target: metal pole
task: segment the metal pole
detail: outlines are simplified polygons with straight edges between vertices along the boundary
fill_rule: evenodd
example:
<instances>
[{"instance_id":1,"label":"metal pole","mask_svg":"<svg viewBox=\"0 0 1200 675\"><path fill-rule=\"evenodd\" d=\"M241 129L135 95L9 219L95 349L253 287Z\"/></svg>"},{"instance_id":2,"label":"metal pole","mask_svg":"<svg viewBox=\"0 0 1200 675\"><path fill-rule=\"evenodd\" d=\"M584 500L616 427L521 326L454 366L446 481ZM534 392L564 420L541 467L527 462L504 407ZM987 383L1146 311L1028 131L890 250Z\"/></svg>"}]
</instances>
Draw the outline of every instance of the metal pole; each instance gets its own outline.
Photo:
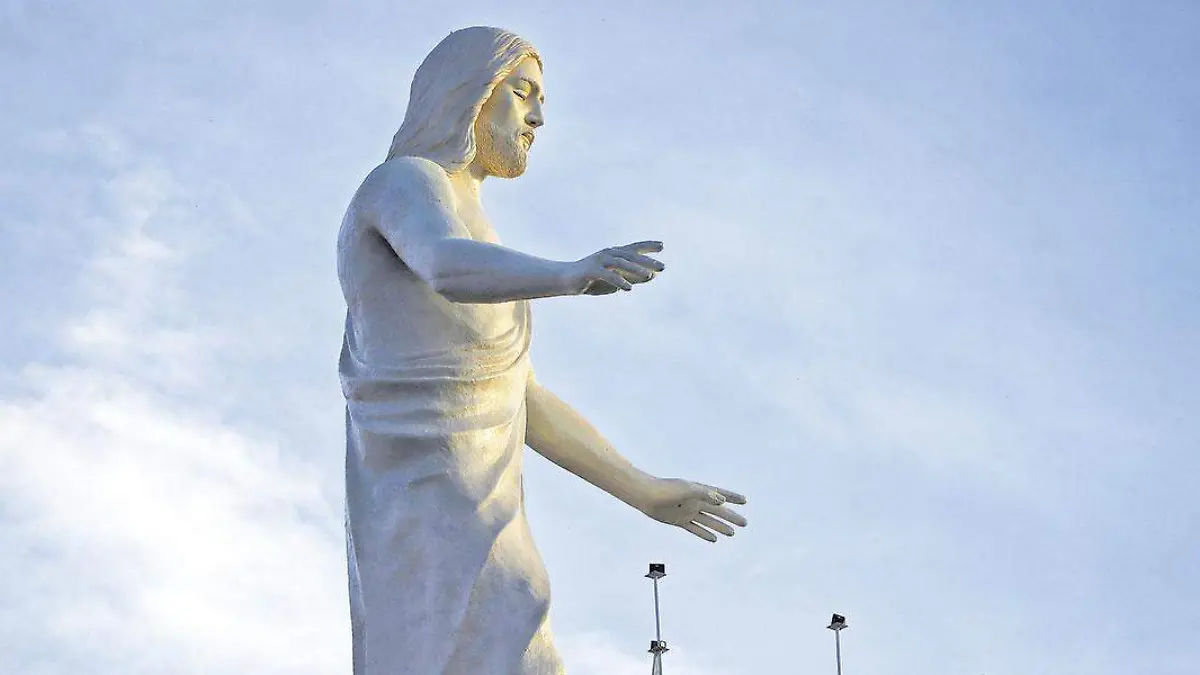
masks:
<instances>
[{"instance_id":1,"label":"metal pole","mask_svg":"<svg viewBox=\"0 0 1200 675\"><path fill-rule=\"evenodd\" d=\"M840 656L840 630L835 630L835 645L836 655L837 671L837 675L842 675L841 663Z\"/></svg>"},{"instance_id":2,"label":"metal pole","mask_svg":"<svg viewBox=\"0 0 1200 675\"><path fill-rule=\"evenodd\" d=\"M660 616L659 607L658 578L653 578L654 589L655 611L656 633L656 640L661 642L662 638L661 639Z\"/></svg>"},{"instance_id":3,"label":"metal pole","mask_svg":"<svg viewBox=\"0 0 1200 675\"><path fill-rule=\"evenodd\" d=\"M665 565L661 563L651 563L646 577L652 579L653 584L655 619L655 631L656 639L651 642L650 651L653 655L652 675L662 675L662 654L669 650L662 639L661 630L661 624L659 590L659 579L665 577L666 573Z\"/></svg>"}]
</instances>

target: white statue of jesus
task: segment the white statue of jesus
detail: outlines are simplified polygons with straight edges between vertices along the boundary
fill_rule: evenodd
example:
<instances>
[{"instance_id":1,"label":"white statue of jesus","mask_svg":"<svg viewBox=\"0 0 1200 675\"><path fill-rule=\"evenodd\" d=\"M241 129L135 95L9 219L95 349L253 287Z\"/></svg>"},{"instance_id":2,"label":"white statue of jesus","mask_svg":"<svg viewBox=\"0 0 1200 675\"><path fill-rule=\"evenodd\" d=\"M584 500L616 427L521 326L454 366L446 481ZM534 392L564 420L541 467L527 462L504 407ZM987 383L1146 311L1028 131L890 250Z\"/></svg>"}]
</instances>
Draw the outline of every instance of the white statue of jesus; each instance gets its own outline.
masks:
<instances>
[{"instance_id":1,"label":"white statue of jesus","mask_svg":"<svg viewBox=\"0 0 1200 675\"><path fill-rule=\"evenodd\" d=\"M649 516L712 542L746 522L725 504L746 502L741 495L701 483L653 477L631 466L584 418L536 381L529 359L531 298L608 294L650 281L664 266L649 255L663 248L655 241L610 248L571 262L546 260L503 247L484 213L479 193L486 178L521 176L543 116L542 61L531 44L508 31L477 26L452 33L433 49L414 75L406 116L386 161L368 175L349 206L338 237L338 273L348 308L340 369L346 403L346 523L355 675L558 675L564 671L548 630L549 582L523 513L522 458L524 445Z\"/></svg>"}]
</instances>

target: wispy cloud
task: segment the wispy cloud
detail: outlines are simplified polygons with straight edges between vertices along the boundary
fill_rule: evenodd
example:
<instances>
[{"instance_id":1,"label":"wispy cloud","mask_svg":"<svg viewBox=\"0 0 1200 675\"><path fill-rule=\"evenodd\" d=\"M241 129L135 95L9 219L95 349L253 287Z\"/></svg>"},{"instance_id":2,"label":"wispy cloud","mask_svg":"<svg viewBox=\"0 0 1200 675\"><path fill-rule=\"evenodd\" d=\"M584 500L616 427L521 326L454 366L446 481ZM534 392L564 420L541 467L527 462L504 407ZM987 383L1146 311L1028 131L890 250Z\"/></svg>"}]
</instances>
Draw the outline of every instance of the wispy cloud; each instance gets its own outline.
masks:
<instances>
[{"instance_id":1,"label":"wispy cloud","mask_svg":"<svg viewBox=\"0 0 1200 675\"><path fill-rule=\"evenodd\" d=\"M323 476L299 458L281 452L275 439L253 436L221 419L200 397L171 395L201 382L220 382L219 374L207 371L215 341L187 318L185 294L172 281L172 271L186 264L188 252L152 234L179 213L180 188L167 171L146 163L115 171L105 188L110 201L108 232L81 277L86 310L62 327L65 363L28 365L20 375L21 394L0 404L0 489L5 497L0 528L5 602L0 610L0 625L25 654L6 652L6 672L78 672L82 663L89 672L154 673L272 672L325 673L345 669L348 636L344 596L338 503L330 503Z\"/></svg>"}]
</instances>

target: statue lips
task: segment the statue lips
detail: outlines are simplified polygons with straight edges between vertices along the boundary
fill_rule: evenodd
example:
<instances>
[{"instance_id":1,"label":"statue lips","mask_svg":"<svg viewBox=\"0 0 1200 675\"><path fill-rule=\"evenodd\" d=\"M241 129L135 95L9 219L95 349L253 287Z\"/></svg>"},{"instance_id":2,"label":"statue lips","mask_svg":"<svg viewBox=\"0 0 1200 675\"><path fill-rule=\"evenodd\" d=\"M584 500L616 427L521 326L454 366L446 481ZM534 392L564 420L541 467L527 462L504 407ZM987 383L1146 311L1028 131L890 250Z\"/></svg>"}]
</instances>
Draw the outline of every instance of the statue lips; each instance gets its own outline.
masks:
<instances>
[{"instance_id":1,"label":"statue lips","mask_svg":"<svg viewBox=\"0 0 1200 675\"><path fill-rule=\"evenodd\" d=\"M521 134L521 138L525 140L526 149L531 148L532 144L534 143L535 139L533 132L525 132Z\"/></svg>"}]
</instances>

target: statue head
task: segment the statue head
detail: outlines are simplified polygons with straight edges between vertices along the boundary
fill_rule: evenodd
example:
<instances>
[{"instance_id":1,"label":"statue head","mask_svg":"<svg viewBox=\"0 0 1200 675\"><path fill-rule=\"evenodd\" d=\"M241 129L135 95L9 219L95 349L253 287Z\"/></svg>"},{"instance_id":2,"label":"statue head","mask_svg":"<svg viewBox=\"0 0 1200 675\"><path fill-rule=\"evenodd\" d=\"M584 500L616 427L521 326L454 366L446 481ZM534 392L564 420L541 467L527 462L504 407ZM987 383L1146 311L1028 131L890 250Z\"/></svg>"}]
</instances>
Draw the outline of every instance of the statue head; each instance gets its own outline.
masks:
<instances>
[{"instance_id":1,"label":"statue head","mask_svg":"<svg viewBox=\"0 0 1200 675\"><path fill-rule=\"evenodd\" d=\"M413 80L404 121L394 138L388 157L413 156L430 159L451 173L475 166L485 175L515 177L523 173L534 130L542 124L541 59L533 45L511 32L491 27L471 27L452 32L437 45L419 66Z\"/></svg>"}]
</instances>

